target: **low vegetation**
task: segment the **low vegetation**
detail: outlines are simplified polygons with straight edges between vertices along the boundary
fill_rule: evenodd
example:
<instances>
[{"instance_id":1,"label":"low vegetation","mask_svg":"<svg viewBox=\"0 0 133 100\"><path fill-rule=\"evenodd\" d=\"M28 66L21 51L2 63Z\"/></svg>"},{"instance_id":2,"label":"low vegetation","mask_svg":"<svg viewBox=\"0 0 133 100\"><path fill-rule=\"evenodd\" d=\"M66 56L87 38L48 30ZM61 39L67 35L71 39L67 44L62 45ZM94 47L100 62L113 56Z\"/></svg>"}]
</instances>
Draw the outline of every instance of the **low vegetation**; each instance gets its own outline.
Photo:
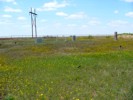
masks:
<instances>
[{"instance_id":1,"label":"low vegetation","mask_svg":"<svg viewBox=\"0 0 133 100\"><path fill-rule=\"evenodd\" d=\"M69 38L66 39L62 38L44 38L43 43L35 44L34 39L18 39L0 40L0 84L0 98L4 100L132 100L133 98L133 64L133 40L129 38L124 39L122 38L118 39L118 41L114 41L113 37L94 37L78 37L76 41L73 41Z\"/></svg>"}]
</instances>

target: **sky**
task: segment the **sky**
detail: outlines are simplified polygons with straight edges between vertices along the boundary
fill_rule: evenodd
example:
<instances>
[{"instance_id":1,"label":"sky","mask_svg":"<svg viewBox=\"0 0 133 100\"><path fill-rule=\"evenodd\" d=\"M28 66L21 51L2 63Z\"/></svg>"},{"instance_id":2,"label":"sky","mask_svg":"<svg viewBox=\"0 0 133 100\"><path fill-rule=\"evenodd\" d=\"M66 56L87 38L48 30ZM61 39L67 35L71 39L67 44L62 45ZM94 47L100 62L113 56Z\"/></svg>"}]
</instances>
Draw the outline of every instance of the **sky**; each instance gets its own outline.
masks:
<instances>
[{"instance_id":1,"label":"sky","mask_svg":"<svg viewBox=\"0 0 133 100\"><path fill-rule=\"evenodd\" d=\"M37 30L38 36L67 36L74 35L79 36L100 35L113 35L116 31L119 33L133 33L133 0L0 0L0 37L9 36L7 37L20 36L31 36L31 21L29 12L31 8L36 9L37 17Z\"/></svg>"}]
</instances>

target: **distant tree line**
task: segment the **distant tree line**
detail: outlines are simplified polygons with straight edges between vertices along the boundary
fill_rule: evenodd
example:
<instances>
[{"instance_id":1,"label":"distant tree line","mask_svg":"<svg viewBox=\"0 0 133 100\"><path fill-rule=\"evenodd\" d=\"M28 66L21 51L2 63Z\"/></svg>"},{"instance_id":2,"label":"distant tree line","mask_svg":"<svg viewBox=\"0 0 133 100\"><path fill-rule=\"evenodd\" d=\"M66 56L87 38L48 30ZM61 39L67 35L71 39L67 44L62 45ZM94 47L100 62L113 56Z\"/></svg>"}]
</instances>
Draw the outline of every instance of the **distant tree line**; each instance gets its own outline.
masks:
<instances>
[{"instance_id":1,"label":"distant tree line","mask_svg":"<svg viewBox=\"0 0 133 100\"><path fill-rule=\"evenodd\" d=\"M121 35L133 35L133 33L120 33L122 34L118 34Z\"/></svg>"}]
</instances>

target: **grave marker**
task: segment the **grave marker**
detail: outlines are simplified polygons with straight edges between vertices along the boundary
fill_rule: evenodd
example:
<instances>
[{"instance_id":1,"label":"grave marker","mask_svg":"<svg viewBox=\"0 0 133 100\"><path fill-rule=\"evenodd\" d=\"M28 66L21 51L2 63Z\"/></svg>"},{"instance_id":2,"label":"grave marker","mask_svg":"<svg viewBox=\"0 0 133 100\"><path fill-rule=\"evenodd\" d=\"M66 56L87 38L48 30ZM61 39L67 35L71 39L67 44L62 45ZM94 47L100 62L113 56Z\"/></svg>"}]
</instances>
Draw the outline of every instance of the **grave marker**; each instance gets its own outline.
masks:
<instances>
[{"instance_id":1,"label":"grave marker","mask_svg":"<svg viewBox=\"0 0 133 100\"><path fill-rule=\"evenodd\" d=\"M35 38L35 43L42 43L43 42L43 38Z\"/></svg>"},{"instance_id":2,"label":"grave marker","mask_svg":"<svg viewBox=\"0 0 133 100\"><path fill-rule=\"evenodd\" d=\"M118 33L116 31L114 34L114 40L118 40Z\"/></svg>"},{"instance_id":3,"label":"grave marker","mask_svg":"<svg viewBox=\"0 0 133 100\"><path fill-rule=\"evenodd\" d=\"M72 41L76 41L76 36L74 36L76 35L72 36Z\"/></svg>"}]
</instances>

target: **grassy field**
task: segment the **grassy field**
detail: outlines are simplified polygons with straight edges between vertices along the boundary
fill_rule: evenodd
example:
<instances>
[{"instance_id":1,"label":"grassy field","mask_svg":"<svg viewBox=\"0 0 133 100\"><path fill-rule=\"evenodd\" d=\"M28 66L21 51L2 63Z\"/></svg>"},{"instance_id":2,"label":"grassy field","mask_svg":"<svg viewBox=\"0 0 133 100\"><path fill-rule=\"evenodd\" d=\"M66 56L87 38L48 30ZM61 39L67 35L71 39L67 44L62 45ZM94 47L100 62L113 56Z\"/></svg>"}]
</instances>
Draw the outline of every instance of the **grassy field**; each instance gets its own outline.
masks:
<instances>
[{"instance_id":1,"label":"grassy field","mask_svg":"<svg viewBox=\"0 0 133 100\"><path fill-rule=\"evenodd\" d=\"M77 41L74 42L73 43L69 37L66 41L62 38L57 39L53 38L44 39L44 42L40 44L35 44L33 39L20 39L0 40L0 98L4 100L133 100L133 77L132 79L133 73L133 39L127 38L126 39L120 38L117 42L111 37L78 37Z\"/></svg>"}]
</instances>

